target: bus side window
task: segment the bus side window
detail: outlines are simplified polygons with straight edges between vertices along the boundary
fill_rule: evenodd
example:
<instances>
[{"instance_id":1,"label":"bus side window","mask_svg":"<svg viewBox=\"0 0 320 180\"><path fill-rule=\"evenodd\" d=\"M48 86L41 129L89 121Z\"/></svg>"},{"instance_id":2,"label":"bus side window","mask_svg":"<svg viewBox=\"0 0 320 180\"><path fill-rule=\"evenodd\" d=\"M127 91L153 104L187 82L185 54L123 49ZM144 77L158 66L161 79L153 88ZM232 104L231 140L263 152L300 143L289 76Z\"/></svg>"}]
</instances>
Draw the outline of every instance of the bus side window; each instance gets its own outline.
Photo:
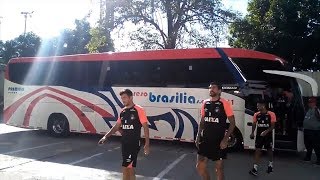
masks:
<instances>
[{"instance_id":1,"label":"bus side window","mask_svg":"<svg viewBox=\"0 0 320 180\"><path fill-rule=\"evenodd\" d=\"M197 59L188 61L187 67L185 68L189 71L187 71L188 83L188 87L198 87L207 88L209 83L213 81L223 84L233 84L237 83L236 81L230 72L229 68L228 68L223 60L219 58L215 58L217 59Z\"/></svg>"}]
</instances>

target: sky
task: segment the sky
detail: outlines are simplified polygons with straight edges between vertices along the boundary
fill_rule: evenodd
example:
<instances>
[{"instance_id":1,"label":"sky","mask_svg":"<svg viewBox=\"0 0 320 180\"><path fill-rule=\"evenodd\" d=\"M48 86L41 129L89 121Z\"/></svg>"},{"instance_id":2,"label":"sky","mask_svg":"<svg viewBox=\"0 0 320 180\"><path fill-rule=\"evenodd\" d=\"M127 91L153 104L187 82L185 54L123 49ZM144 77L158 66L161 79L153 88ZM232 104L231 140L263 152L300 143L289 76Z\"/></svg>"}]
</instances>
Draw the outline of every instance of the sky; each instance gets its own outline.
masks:
<instances>
[{"instance_id":1,"label":"sky","mask_svg":"<svg viewBox=\"0 0 320 180\"><path fill-rule=\"evenodd\" d=\"M54 36L58 36L61 31L66 28L74 28L74 19L80 19L87 15L91 10L92 14L89 20L93 25L96 22L99 16L99 0L0 0L0 40L6 41L15 38L24 32L25 19L21 12L33 12L31 16L27 18L27 32L32 31L43 38L49 38ZM222 0L226 7L241 12L245 15L248 0Z\"/></svg>"}]
</instances>

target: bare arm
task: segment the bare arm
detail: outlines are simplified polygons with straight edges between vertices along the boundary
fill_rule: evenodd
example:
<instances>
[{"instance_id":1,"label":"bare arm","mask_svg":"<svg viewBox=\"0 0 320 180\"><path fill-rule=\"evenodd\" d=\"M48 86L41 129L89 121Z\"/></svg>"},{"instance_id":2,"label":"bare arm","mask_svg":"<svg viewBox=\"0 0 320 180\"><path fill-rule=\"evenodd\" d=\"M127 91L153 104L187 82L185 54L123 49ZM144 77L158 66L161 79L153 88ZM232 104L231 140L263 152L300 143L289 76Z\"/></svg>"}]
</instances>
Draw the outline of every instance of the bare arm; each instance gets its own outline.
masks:
<instances>
[{"instance_id":1,"label":"bare arm","mask_svg":"<svg viewBox=\"0 0 320 180\"><path fill-rule=\"evenodd\" d=\"M150 143L149 136L149 130L148 123L143 123L142 126L144 130L145 141L145 145L148 145L148 147Z\"/></svg>"},{"instance_id":2,"label":"bare arm","mask_svg":"<svg viewBox=\"0 0 320 180\"><path fill-rule=\"evenodd\" d=\"M272 132L272 130L273 130L275 126L275 122L271 122L271 126L266 130L265 129L266 134L270 132Z\"/></svg>"},{"instance_id":3,"label":"bare arm","mask_svg":"<svg viewBox=\"0 0 320 180\"><path fill-rule=\"evenodd\" d=\"M198 129L197 137L201 137L200 136L204 128L204 118L201 118Z\"/></svg>"},{"instance_id":4,"label":"bare arm","mask_svg":"<svg viewBox=\"0 0 320 180\"><path fill-rule=\"evenodd\" d=\"M224 138L229 138L229 136L233 133L235 126L235 119L234 115L230 116L229 115L228 119L230 123L227 133L226 133Z\"/></svg>"},{"instance_id":5,"label":"bare arm","mask_svg":"<svg viewBox=\"0 0 320 180\"><path fill-rule=\"evenodd\" d=\"M257 123L255 122L253 122L252 126L252 130L251 134L255 134L254 133L256 129Z\"/></svg>"},{"instance_id":6,"label":"bare arm","mask_svg":"<svg viewBox=\"0 0 320 180\"><path fill-rule=\"evenodd\" d=\"M107 132L103 138L107 138L114 134L114 133L118 131L121 125L120 121L119 123L118 121L110 130L108 133Z\"/></svg>"}]
</instances>

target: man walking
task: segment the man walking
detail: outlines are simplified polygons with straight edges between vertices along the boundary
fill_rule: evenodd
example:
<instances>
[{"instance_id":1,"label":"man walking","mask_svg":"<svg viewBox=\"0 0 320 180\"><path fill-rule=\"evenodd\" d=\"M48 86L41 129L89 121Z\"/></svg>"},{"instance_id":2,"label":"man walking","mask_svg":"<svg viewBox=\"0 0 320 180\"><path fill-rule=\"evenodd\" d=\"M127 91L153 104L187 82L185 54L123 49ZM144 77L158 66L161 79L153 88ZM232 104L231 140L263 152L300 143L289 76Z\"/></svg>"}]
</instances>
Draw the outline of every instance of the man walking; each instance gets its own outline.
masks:
<instances>
[{"instance_id":1,"label":"man walking","mask_svg":"<svg viewBox=\"0 0 320 180\"><path fill-rule=\"evenodd\" d=\"M196 139L196 145L198 149L198 154L196 167L199 174L203 180L210 180L210 176L207 168L207 164L209 159L216 162L215 165L215 169L217 180L224 180L223 163L223 159L226 159L227 155L226 150L228 143L228 138L232 133L235 127L235 120L231 104L227 100L220 98L221 92L221 85L213 82L209 87L209 94L211 98L204 101L202 105L201 112L201 119L198 132ZM227 119L229 120L230 124L228 129L227 123Z\"/></svg>"},{"instance_id":2,"label":"man walking","mask_svg":"<svg viewBox=\"0 0 320 180\"><path fill-rule=\"evenodd\" d=\"M269 173L273 172L273 141L272 132L275 126L276 118L276 116L274 112L270 111L267 110L265 101L262 100L257 103L257 106L258 112L254 114L253 119L252 134L251 132L250 138L254 140L254 133L257 127L257 130L255 144L255 149L256 147L254 158L254 165L252 169L249 173L255 176L259 175L258 174L258 164L260 159L261 153L262 148L264 147L268 152L269 160L269 164L267 169L267 173Z\"/></svg>"},{"instance_id":3,"label":"man walking","mask_svg":"<svg viewBox=\"0 0 320 180\"><path fill-rule=\"evenodd\" d=\"M146 155L149 154L149 134L148 121L145 112L142 107L133 103L133 94L131 90L127 89L120 92L121 99L125 107L123 109L120 114L119 118L116 123L114 127L112 127L110 131L99 141L99 144L103 144L107 139L109 137L112 135L122 127L122 136L121 140L122 144L122 153L123 163L122 161L123 180L136 180L134 167L136 167L137 159L138 154L140 149L141 127L145 128L144 129L145 141L144 152Z\"/></svg>"}]
</instances>

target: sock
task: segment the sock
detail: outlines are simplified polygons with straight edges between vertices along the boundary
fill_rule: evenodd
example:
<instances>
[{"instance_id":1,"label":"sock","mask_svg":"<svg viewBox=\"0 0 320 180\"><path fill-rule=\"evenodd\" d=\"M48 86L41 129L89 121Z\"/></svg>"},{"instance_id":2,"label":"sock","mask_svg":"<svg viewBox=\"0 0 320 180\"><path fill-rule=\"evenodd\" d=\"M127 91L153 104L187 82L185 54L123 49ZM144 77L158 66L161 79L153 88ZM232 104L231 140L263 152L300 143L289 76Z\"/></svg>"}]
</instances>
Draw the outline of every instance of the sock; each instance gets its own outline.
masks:
<instances>
[{"instance_id":1,"label":"sock","mask_svg":"<svg viewBox=\"0 0 320 180\"><path fill-rule=\"evenodd\" d=\"M253 167L257 172L258 169L258 165L256 164L255 163Z\"/></svg>"},{"instance_id":2,"label":"sock","mask_svg":"<svg viewBox=\"0 0 320 180\"><path fill-rule=\"evenodd\" d=\"M269 165L267 166L273 167L273 162L271 161L269 161Z\"/></svg>"}]
</instances>

